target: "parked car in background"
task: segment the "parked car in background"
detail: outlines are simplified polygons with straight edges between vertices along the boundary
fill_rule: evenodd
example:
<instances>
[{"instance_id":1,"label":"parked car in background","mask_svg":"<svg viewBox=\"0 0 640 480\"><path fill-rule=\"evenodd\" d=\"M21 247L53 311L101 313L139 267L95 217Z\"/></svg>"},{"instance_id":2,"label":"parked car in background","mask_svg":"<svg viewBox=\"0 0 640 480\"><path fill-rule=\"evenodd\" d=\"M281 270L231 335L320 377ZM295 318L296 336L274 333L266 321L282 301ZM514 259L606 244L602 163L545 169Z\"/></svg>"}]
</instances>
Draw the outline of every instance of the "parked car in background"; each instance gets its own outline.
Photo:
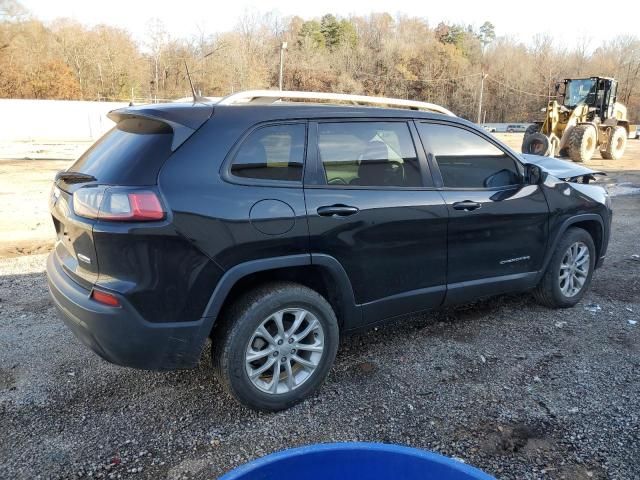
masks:
<instances>
[{"instance_id":1,"label":"parked car in background","mask_svg":"<svg viewBox=\"0 0 640 480\"><path fill-rule=\"evenodd\" d=\"M526 126L524 125L518 125L514 124L512 125L508 125L506 130L508 133L525 132L526 128Z\"/></svg>"},{"instance_id":2,"label":"parked car in background","mask_svg":"<svg viewBox=\"0 0 640 480\"><path fill-rule=\"evenodd\" d=\"M63 320L81 341L110 363L146 369L177 369L197 366L206 341L211 338L214 370L228 392L243 404L262 411L288 408L314 392L327 376L336 355L340 337L402 315L468 302L484 296L531 290L541 304L555 308L573 307L587 291L594 271L602 265L608 246L612 205L605 189L589 183L598 172L553 158L518 154L476 125L436 105L402 100L303 92L256 91L233 94L215 103L158 104L125 108L109 113L116 125L67 170L58 174L48 201L58 239L47 263L49 289ZM280 99L353 102L409 107L404 109L284 102Z\"/></svg>"},{"instance_id":3,"label":"parked car in background","mask_svg":"<svg viewBox=\"0 0 640 480\"><path fill-rule=\"evenodd\" d=\"M491 126L485 125L483 125L482 128L486 131L490 133L494 133L496 132L496 128Z\"/></svg>"}]
</instances>

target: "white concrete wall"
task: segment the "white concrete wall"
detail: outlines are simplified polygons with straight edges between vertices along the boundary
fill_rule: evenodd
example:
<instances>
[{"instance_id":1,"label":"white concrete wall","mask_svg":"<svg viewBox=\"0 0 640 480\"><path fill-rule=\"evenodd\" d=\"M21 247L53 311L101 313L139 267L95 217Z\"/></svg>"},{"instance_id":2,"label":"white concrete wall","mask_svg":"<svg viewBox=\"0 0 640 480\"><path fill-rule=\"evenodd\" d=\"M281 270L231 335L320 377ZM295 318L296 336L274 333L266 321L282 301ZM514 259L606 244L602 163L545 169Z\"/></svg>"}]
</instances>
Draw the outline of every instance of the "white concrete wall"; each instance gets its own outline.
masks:
<instances>
[{"instance_id":1,"label":"white concrete wall","mask_svg":"<svg viewBox=\"0 0 640 480\"><path fill-rule=\"evenodd\" d=\"M40 100L0 99L0 142L77 142L94 141L115 124L105 116L109 111L126 106L128 103L77 101Z\"/></svg>"}]
</instances>

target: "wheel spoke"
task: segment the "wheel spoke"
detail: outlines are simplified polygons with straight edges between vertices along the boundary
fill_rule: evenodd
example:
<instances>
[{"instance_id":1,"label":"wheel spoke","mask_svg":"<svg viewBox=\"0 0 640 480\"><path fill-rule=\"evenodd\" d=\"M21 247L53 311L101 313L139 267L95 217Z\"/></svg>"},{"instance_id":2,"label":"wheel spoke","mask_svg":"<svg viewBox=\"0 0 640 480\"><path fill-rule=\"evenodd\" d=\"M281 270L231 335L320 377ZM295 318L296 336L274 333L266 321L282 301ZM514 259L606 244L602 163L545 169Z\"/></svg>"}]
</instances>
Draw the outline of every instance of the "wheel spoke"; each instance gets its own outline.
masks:
<instances>
[{"instance_id":1,"label":"wheel spoke","mask_svg":"<svg viewBox=\"0 0 640 480\"><path fill-rule=\"evenodd\" d=\"M585 255L589 252L588 251L585 247L580 246L582 247L579 247L578 253L575 259L576 264L577 263L584 259Z\"/></svg>"},{"instance_id":2,"label":"wheel spoke","mask_svg":"<svg viewBox=\"0 0 640 480\"><path fill-rule=\"evenodd\" d=\"M287 333L290 336L294 335L300 326L303 321L306 317L308 312L305 310L301 310L295 313L295 318L294 322L290 328Z\"/></svg>"},{"instance_id":3,"label":"wheel spoke","mask_svg":"<svg viewBox=\"0 0 640 480\"><path fill-rule=\"evenodd\" d=\"M312 352L322 352L323 350L323 345L319 343L311 344L312 345L307 344L299 343L294 347L298 350L300 350Z\"/></svg>"},{"instance_id":4,"label":"wheel spoke","mask_svg":"<svg viewBox=\"0 0 640 480\"><path fill-rule=\"evenodd\" d=\"M286 383L289 390L293 390L295 387L295 379L293 373L290 359L286 359L288 360L285 363L285 368L287 377L286 379Z\"/></svg>"},{"instance_id":5,"label":"wheel spoke","mask_svg":"<svg viewBox=\"0 0 640 480\"><path fill-rule=\"evenodd\" d=\"M589 272L579 268L575 270L574 275L584 277L586 277L588 273Z\"/></svg>"},{"instance_id":6,"label":"wheel spoke","mask_svg":"<svg viewBox=\"0 0 640 480\"><path fill-rule=\"evenodd\" d=\"M258 329L255 333L265 340L272 346L276 346L276 342L272 335L268 332L263 323Z\"/></svg>"},{"instance_id":7,"label":"wheel spoke","mask_svg":"<svg viewBox=\"0 0 640 480\"><path fill-rule=\"evenodd\" d=\"M319 326L319 322L315 319L313 321L309 322L308 326L303 330L303 332L298 335L294 337L296 342L298 342L302 340L308 336L313 330Z\"/></svg>"},{"instance_id":8,"label":"wheel spoke","mask_svg":"<svg viewBox=\"0 0 640 480\"><path fill-rule=\"evenodd\" d=\"M250 363L269 355L271 355L275 350L271 347L259 351L251 350L248 352L246 357L246 361Z\"/></svg>"},{"instance_id":9,"label":"wheel spoke","mask_svg":"<svg viewBox=\"0 0 640 480\"><path fill-rule=\"evenodd\" d=\"M256 379L257 378L272 367L277 360L276 358L272 357L270 359L265 362L262 366L256 369L252 369L251 375L250 375L252 379ZM275 376L275 371L274 374Z\"/></svg>"},{"instance_id":10,"label":"wheel spoke","mask_svg":"<svg viewBox=\"0 0 640 480\"><path fill-rule=\"evenodd\" d=\"M316 367L317 366L313 363L300 357L299 356L294 354L291 358L292 360L301 365L304 367L310 368L312 369Z\"/></svg>"},{"instance_id":11,"label":"wheel spoke","mask_svg":"<svg viewBox=\"0 0 640 480\"><path fill-rule=\"evenodd\" d=\"M271 393L277 393L278 386L280 381L280 366L281 365L277 364L274 369L274 372L272 381L270 387Z\"/></svg>"},{"instance_id":12,"label":"wheel spoke","mask_svg":"<svg viewBox=\"0 0 640 480\"><path fill-rule=\"evenodd\" d=\"M276 312L272 317L277 327L278 335L281 338L283 338L285 334L283 323L283 313L281 310L280 312Z\"/></svg>"}]
</instances>

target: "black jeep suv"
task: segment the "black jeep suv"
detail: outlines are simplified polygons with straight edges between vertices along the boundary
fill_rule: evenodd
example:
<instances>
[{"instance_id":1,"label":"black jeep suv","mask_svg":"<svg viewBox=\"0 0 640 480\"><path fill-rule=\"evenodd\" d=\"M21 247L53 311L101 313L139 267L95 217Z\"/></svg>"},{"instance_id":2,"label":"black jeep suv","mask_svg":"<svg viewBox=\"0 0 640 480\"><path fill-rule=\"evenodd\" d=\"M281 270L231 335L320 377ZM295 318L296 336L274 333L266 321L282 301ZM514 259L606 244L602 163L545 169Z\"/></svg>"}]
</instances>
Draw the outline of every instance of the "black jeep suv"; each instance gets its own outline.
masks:
<instances>
[{"instance_id":1,"label":"black jeep suv","mask_svg":"<svg viewBox=\"0 0 640 480\"><path fill-rule=\"evenodd\" d=\"M195 367L208 337L212 340L213 363L221 381L235 398L254 409L271 410L285 409L311 394L329 373L341 335L400 315L466 302L483 296L531 290L539 301L550 307L570 307L579 302L606 253L611 221L610 199L605 189L589 183L597 172L561 160L517 154L479 127L460 118L416 110L288 102L232 104L222 102L151 105L118 109L109 115L117 124L66 171L58 173L49 203L58 239L47 265L50 293L64 320L80 340L109 362L148 370Z\"/></svg>"}]
</instances>

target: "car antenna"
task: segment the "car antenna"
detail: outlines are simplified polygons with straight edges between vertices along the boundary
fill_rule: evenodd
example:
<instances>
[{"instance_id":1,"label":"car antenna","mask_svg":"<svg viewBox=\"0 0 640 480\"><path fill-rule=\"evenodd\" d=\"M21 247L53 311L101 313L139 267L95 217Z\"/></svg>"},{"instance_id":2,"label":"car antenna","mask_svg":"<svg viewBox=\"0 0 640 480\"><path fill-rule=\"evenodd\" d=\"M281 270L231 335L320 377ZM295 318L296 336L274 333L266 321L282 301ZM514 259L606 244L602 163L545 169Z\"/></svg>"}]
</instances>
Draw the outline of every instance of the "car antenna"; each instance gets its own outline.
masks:
<instances>
[{"instance_id":1,"label":"car antenna","mask_svg":"<svg viewBox=\"0 0 640 480\"><path fill-rule=\"evenodd\" d=\"M187 63L185 58L184 63L185 67L187 76L190 86L192 93L193 99L193 103L204 102L208 101L207 100L207 99L198 95L195 90L188 67Z\"/></svg>"}]
</instances>

